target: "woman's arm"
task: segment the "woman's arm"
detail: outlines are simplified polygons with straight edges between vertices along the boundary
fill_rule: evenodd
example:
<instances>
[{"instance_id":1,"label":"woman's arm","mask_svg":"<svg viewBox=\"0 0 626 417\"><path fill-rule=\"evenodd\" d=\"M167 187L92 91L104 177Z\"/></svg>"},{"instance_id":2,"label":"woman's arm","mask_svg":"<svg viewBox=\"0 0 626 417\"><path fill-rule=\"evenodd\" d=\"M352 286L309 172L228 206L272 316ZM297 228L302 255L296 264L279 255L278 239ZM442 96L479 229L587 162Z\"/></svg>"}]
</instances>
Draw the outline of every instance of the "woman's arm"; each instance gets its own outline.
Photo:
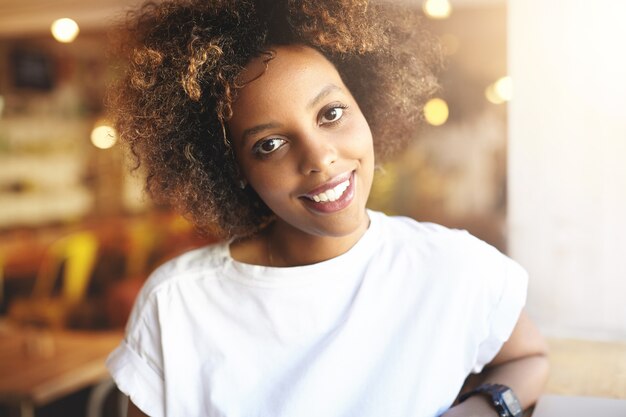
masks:
<instances>
[{"instance_id":1,"label":"woman's arm","mask_svg":"<svg viewBox=\"0 0 626 417\"><path fill-rule=\"evenodd\" d=\"M133 401L128 401L128 406L127 417L149 417L145 414L135 406L132 402Z\"/></svg>"},{"instance_id":2,"label":"woman's arm","mask_svg":"<svg viewBox=\"0 0 626 417\"><path fill-rule=\"evenodd\" d=\"M523 311L509 339L503 346L492 362L488 364L480 374L470 377L463 388L462 392L467 391L483 383L496 383L506 385L514 391L524 409L535 403L541 393L547 379L548 373L547 345L543 337L524 311ZM472 396L464 402L453 407L441 416L444 417L453 417L457 416L470 417L490 417L499 415L484 396Z\"/></svg>"}]
</instances>

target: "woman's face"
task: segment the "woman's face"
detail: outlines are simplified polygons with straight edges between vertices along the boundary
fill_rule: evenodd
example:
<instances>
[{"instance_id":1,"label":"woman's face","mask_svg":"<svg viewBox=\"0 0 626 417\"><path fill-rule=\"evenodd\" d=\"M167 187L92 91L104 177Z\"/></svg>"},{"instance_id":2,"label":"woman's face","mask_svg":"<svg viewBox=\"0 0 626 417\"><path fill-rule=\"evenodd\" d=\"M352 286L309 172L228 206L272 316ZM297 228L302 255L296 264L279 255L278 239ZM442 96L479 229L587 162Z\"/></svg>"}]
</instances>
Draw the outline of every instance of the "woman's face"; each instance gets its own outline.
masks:
<instances>
[{"instance_id":1,"label":"woman's face","mask_svg":"<svg viewBox=\"0 0 626 417\"><path fill-rule=\"evenodd\" d=\"M374 157L372 136L367 122L334 66L323 55L311 48L300 46L275 47L275 57L267 62L267 71L262 57L251 61L242 75L242 81L251 80L240 90L233 108L233 115L228 125L240 169L244 178L277 217L277 226L315 236L342 237L365 230L368 220L365 207L373 179Z\"/></svg>"}]
</instances>

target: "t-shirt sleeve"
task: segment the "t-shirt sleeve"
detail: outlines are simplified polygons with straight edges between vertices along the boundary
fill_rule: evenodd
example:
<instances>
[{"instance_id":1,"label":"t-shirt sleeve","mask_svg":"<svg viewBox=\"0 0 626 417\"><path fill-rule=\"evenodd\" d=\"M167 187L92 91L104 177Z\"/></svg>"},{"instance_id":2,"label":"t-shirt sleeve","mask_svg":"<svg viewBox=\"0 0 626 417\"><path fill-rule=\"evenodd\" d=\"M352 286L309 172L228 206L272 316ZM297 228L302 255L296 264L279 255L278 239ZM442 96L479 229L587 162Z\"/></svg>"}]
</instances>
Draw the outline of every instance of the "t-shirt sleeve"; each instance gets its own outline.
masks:
<instances>
[{"instance_id":1,"label":"t-shirt sleeve","mask_svg":"<svg viewBox=\"0 0 626 417\"><path fill-rule=\"evenodd\" d=\"M486 283L492 287L489 291L493 300L487 312L486 335L479 344L475 362L471 372L478 373L495 357L510 336L518 320L526 300L528 277L527 272L515 261L503 255L498 253L501 261L501 268L495 268L501 272L487 278Z\"/></svg>"},{"instance_id":2,"label":"t-shirt sleeve","mask_svg":"<svg viewBox=\"0 0 626 417\"><path fill-rule=\"evenodd\" d=\"M135 304L127 325L125 338L121 343L109 356L106 363L107 368L121 392L129 396L131 401L143 412L152 417L164 417L164 394L163 359L158 311L157 295L155 291L150 291L150 285L146 285L140 293Z\"/></svg>"}]
</instances>

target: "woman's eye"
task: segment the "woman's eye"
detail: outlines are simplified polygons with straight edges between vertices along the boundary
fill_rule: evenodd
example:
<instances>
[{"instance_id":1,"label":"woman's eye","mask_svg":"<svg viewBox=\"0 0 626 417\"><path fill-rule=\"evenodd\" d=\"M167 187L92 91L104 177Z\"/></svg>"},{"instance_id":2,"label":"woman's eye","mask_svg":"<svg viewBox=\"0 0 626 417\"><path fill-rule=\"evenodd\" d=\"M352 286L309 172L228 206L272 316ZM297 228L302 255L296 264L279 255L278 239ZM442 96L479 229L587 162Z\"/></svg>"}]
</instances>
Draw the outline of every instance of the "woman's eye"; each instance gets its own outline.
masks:
<instances>
[{"instance_id":1,"label":"woman's eye","mask_svg":"<svg viewBox=\"0 0 626 417\"><path fill-rule=\"evenodd\" d=\"M285 142L285 140L278 138L270 138L259 141L254 147L252 152L263 155L267 155L273 152L282 146Z\"/></svg>"},{"instance_id":2,"label":"woman's eye","mask_svg":"<svg viewBox=\"0 0 626 417\"><path fill-rule=\"evenodd\" d=\"M321 118L321 124L330 123L338 121L343 116L344 108L345 107L338 106L330 108L324 112Z\"/></svg>"}]
</instances>

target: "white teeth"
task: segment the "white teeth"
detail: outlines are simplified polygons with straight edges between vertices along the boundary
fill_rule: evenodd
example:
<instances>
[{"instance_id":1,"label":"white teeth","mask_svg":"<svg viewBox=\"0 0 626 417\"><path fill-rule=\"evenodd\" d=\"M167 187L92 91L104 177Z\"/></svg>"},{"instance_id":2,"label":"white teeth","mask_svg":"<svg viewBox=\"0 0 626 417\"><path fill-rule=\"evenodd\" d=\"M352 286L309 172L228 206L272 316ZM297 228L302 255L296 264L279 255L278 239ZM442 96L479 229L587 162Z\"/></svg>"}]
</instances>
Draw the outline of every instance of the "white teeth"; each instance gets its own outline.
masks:
<instances>
[{"instance_id":1,"label":"white teeth","mask_svg":"<svg viewBox=\"0 0 626 417\"><path fill-rule=\"evenodd\" d=\"M329 202L327 201L333 202L339 199L350 185L350 181L346 180L333 188L325 191L312 197L315 202Z\"/></svg>"}]
</instances>

